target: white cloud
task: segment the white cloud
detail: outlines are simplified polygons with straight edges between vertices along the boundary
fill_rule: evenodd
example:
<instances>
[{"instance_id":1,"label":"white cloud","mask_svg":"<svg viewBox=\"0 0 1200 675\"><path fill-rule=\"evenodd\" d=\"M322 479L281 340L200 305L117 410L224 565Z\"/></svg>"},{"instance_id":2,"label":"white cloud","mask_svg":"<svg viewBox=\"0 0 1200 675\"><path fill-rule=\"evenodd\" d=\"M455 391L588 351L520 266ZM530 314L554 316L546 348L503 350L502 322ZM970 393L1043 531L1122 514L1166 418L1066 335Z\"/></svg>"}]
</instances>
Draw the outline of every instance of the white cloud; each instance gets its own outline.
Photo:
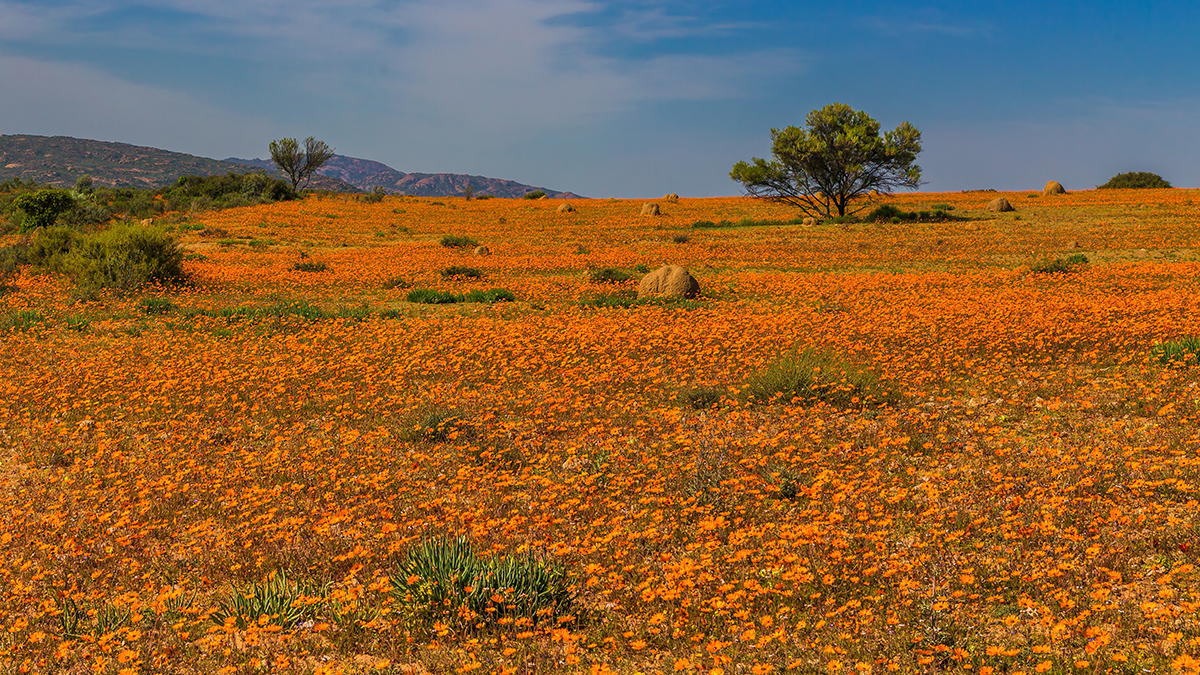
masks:
<instances>
[{"instance_id":1,"label":"white cloud","mask_svg":"<svg viewBox=\"0 0 1200 675\"><path fill-rule=\"evenodd\" d=\"M152 146L210 156L263 144L269 136L269 125L261 120L229 112L207 104L188 94L134 84L86 66L0 54L0 90L17 94L0 97L0 119L4 120L3 133L20 133L44 135L66 135Z\"/></svg>"}]
</instances>

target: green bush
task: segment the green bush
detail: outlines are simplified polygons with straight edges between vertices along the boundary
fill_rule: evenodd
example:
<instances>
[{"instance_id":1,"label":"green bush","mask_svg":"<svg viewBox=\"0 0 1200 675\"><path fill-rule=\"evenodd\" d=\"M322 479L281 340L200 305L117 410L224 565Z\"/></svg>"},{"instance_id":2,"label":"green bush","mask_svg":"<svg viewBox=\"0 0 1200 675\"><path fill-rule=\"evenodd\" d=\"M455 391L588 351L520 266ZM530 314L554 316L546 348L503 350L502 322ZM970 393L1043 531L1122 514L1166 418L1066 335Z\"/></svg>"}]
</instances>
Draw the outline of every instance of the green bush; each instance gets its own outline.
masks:
<instances>
[{"instance_id":1,"label":"green bush","mask_svg":"<svg viewBox=\"0 0 1200 675\"><path fill-rule=\"evenodd\" d=\"M48 188L43 189L18 195L11 203L12 208L22 211L24 215L20 225L20 231L26 231L38 228L48 228L53 226L58 216L75 205L75 199L70 191Z\"/></svg>"},{"instance_id":2,"label":"green bush","mask_svg":"<svg viewBox=\"0 0 1200 675\"><path fill-rule=\"evenodd\" d=\"M446 291L440 291L433 289L414 289L407 294L406 298L408 302L423 304L449 304L456 303L461 301L461 296L455 293Z\"/></svg>"},{"instance_id":3,"label":"green bush","mask_svg":"<svg viewBox=\"0 0 1200 675\"><path fill-rule=\"evenodd\" d=\"M485 291L479 290L474 290L467 293L463 296L463 302L492 304L500 302L510 302L515 300L514 294L509 290L500 288L496 288Z\"/></svg>"},{"instance_id":4,"label":"green bush","mask_svg":"<svg viewBox=\"0 0 1200 675\"><path fill-rule=\"evenodd\" d=\"M443 247L452 248L463 248L468 247L473 248L478 246L478 242L471 237L456 235L445 235L440 242Z\"/></svg>"},{"instance_id":5,"label":"green bush","mask_svg":"<svg viewBox=\"0 0 1200 675\"><path fill-rule=\"evenodd\" d=\"M1160 176L1149 172L1126 172L1114 176L1103 185L1098 186L1099 189L1147 189L1172 188L1171 184Z\"/></svg>"},{"instance_id":6,"label":"green bush","mask_svg":"<svg viewBox=\"0 0 1200 675\"><path fill-rule=\"evenodd\" d=\"M46 317L38 311L25 309L14 312L9 320L9 326L12 330L23 331L27 331L35 327L44 327L48 321Z\"/></svg>"},{"instance_id":7,"label":"green bush","mask_svg":"<svg viewBox=\"0 0 1200 675\"><path fill-rule=\"evenodd\" d=\"M317 599L324 594L323 589L304 588L289 581L283 571L278 571L261 583L254 582L243 588L233 588L226 598L218 602L218 609L210 617L216 625L231 623L241 630L256 624L274 625L286 629L294 627L307 618L313 618L319 602L305 602L306 598Z\"/></svg>"},{"instance_id":8,"label":"green bush","mask_svg":"<svg viewBox=\"0 0 1200 675\"><path fill-rule=\"evenodd\" d=\"M60 272L65 271L66 262L73 247L80 238L79 234L67 227L52 227L41 230L29 245L26 257L28 263L51 271Z\"/></svg>"},{"instance_id":9,"label":"green bush","mask_svg":"<svg viewBox=\"0 0 1200 675\"><path fill-rule=\"evenodd\" d=\"M576 597L564 566L537 559L532 555L480 558L465 537L454 539L431 539L413 549L391 574L392 593L410 630L432 630L435 623L442 623L457 633L470 633L489 627L506 618L525 618L535 623L554 620L568 614Z\"/></svg>"},{"instance_id":10,"label":"green bush","mask_svg":"<svg viewBox=\"0 0 1200 675\"><path fill-rule=\"evenodd\" d=\"M1185 365L1192 366L1200 362L1200 337L1190 336L1176 340L1164 342L1154 346L1151 351L1152 356L1161 363L1168 365Z\"/></svg>"},{"instance_id":11,"label":"green bush","mask_svg":"<svg viewBox=\"0 0 1200 675\"><path fill-rule=\"evenodd\" d=\"M629 281L635 279L635 275L616 268L606 267L605 268L593 269L587 271L588 280L593 283L619 283Z\"/></svg>"},{"instance_id":12,"label":"green bush","mask_svg":"<svg viewBox=\"0 0 1200 675\"><path fill-rule=\"evenodd\" d=\"M183 255L174 238L159 229L136 226L120 226L97 234L85 236L74 242L63 264L65 271L74 278L81 291L88 292L104 288L127 292L149 283L178 283L185 279L181 264Z\"/></svg>"},{"instance_id":13,"label":"green bush","mask_svg":"<svg viewBox=\"0 0 1200 675\"><path fill-rule=\"evenodd\" d=\"M953 208L948 205L942 204L933 206L931 211L923 211L906 212L893 205L885 204L874 209L861 219L865 222L877 222L886 221L895 223L906 222L928 222L944 220L948 218L947 211Z\"/></svg>"},{"instance_id":14,"label":"green bush","mask_svg":"<svg viewBox=\"0 0 1200 675\"><path fill-rule=\"evenodd\" d=\"M810 347L784 357L748 379L741 390L741 396L751 404L787 403L795 401L805 403L824 402L837 408L865 407L869 405L895 402L897 395L885 387L876 373L839 357Z\"/></svg>"},{"instance_id":15,"label":"green bush","mask_svg":"<svg viewBox=\"0 0 1200 675\"><path fill-rule=\"evenodd\" d=\"M1073 272L1081 266L1089 263L1088 258L1082 254L1074 254L1066 258L1058 258L1051 260L1042 261L1031 266L1030 272L1036 274L1056 274L1069 273Z\"/></svg>"},{"instance_id":16,"label":"green bush","mask_svg":"<svg viewBox=\"0 0 1200 675\"><path fill-rule=\"evenodd\" d=\"M674 243L678 244L682 244L690 242L690 237L685 234L675 234L672 239Z\"/></svg>"},{"instance_id":17,"label":"green bush","mask_svg":"<svg viewBox=\"0 0 1200 675\"><path fill-rule=\"evenodd\" d=\"M523 195L523 198L533 200L540 199L546 196L546 192L539 190L533 190Z\"/></svg>"},{"instance_id":18,"label":"green bush","mask_svg":"<svg viewBox=\"0 0 1200 675\"><path fill-rule=\"evenodd\" d=\"M441 271L442 278L460 277L476 279L483 277L483 273L475 268L465 266L455 265L446 268Z\"/></svg>"}]
</instances>

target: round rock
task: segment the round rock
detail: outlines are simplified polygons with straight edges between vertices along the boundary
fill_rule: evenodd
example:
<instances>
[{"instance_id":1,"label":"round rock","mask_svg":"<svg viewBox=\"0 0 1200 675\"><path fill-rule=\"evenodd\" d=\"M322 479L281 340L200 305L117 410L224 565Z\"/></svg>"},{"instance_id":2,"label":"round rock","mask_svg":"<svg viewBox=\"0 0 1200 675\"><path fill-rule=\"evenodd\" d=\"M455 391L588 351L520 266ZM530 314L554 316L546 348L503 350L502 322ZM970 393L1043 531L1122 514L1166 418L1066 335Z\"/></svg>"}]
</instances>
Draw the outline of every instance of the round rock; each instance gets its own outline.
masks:
<instances>
[{"instance_id":1,"label":"round rock","mask_svg":"<svg viewBox=\"0 0 1200 675\"><path fill-rule=\"evenodd\" d=\"M1015 209L1006 198L999 197L988 203L986 209L991 212L1008 212L1015 211Z\"/></svg>"},{"instance_id":2,"label":"round rock","mask_svg":"<svg viewBox=\"0 0 1200 675\"><path fill-rule=\"evenodd\" d=\"M686 298L693 298L698 296L700 292L699 284L686 268L676 265L666 265L644 276L639 284L638 293L638 298L653 297Z\"/></svg>"}]
</instances>

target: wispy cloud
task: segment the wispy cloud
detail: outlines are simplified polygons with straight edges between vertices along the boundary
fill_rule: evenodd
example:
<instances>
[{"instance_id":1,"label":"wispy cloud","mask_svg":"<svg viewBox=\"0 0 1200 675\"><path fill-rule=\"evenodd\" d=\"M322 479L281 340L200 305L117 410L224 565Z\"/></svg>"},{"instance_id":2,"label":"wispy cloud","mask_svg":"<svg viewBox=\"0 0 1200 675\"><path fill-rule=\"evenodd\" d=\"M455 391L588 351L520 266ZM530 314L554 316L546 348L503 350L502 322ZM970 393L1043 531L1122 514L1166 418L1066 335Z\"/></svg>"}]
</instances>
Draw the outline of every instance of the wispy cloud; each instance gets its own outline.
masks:
<instances>
[{"instance_id":1,"label":"wispy cloud","mask_svg":"<svg viewBox=\"0 0 1200 675\"><path fill-rule=\"evenodd\" d=\"M613 40L655 41L672 37L710 35L738 30L735 25L712 23L658 9L620 11L600 20L605 4L591 0L350 0L333 5L315 0L162 0L142 17L121 3L96 0L57 0L40 18L28 2L0 0L0 11L24 18L27 39L63 40L78 32L94 43L136 43L141 49L202 50L234 50L242 60L273 66L299 86L352 106L372 106L385 113L514 133L530 132L545 125L579 125L647 102L718 99L742 96L763 82L759 74L770 71L776 79L801 70L805 61L797 51L788 49L746 50L720 56L691 51L651 51L635 57L613 57ZM107 11L122 18L101 31L69 20L74 9L102 19Z\"/></svg>"},{"instance_id":2,"label":"wispy cloud","mask_svg":"<svg viewBox=\"0 0 1200 675\"><path fill-rule=\"evenodd\" d=\"M903 36L917 34L932 34L958 38L972 38L990 35L996 31L996 26L989 23L976 21L952 20L935 13L926 12L900 16L872 16L861 18L860 23L865 29L881 34L892 36Z\"/></svg>"},{"instance_id":3,"label":"wispy cloud","mask_svg":"<svg viewBox=\"0 0 1200 675\"><path fill-rule=\"evenodd\" d=\"M70 135L161 147L209 156L263 143L270 127L265 120L224 110L186 93L139 85L84 66L0 54L0 90L21 93L17 96L0 96L0 119L4 120L4 133L26 133L46 135Z\"/></svg>"}]
</instances>

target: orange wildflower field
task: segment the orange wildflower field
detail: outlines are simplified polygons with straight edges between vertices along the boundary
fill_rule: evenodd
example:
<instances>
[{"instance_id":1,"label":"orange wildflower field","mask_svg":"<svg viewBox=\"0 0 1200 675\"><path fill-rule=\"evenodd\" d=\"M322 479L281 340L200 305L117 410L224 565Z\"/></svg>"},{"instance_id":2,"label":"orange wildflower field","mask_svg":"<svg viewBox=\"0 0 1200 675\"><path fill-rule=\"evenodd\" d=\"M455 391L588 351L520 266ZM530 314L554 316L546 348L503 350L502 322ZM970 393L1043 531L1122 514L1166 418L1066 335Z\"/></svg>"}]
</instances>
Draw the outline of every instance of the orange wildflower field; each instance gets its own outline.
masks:
<instances>
[{"instance_id":1,"label":"orange wildflower field","mask_svg":"<svg viewBox=\"0 0 1200 675\"><path fill-rule=\"evenodd\" d=\"M576 212L557 212L558 201L332 197L164 217L186 252L187 286L77 300L67 279L23 272L0 298L0 626L0 667L11 673L651 673L1200 673L1199 398L1194 351L1166 359L1162 346L1200 334L1200 191L1173 189L1006 195L1017 213L986 213L992 193L909 194L880 199L907 211L954 207L933 222L793 225L794 209L746 198L664 200L660 217L640 216L640 200L575 200ZM462 537L481 566L505 560L560 582L560 603L542 606L497 581L476 607L459 597L478 592L456 567L423 573L404 566L421 547ZM887 395L836 398L745 395L780 363L804 353L836 356ZM697 300L636 304L638 274L669 263L687 266L703 288ZM458 294L505 288L512 301L427 304L407 300L416 288ZM440 243L449 234L488 246L489 257ZM850 376L833 374L833 386L850 391ZM1081 252L1088 261L1047 266Z\"/></svg>"}]
</instances>

